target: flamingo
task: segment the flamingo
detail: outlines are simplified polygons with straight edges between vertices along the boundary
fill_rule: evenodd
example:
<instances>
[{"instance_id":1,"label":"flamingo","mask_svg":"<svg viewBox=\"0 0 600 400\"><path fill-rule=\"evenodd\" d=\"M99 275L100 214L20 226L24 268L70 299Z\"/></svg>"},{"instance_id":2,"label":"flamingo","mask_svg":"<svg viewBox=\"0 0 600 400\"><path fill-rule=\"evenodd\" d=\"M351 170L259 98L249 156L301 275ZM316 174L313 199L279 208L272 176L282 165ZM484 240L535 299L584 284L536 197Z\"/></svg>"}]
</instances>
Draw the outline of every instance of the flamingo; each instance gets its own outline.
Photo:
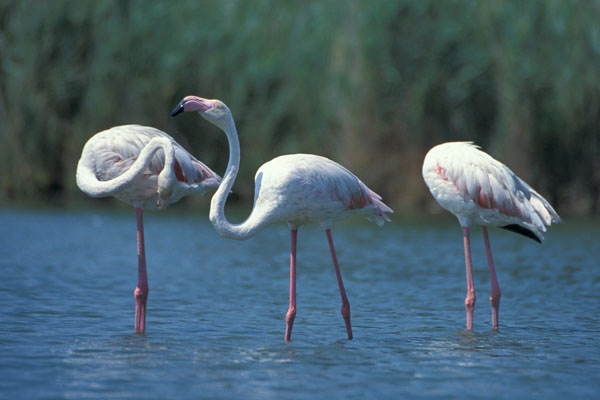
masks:
<instances>
[{"instance_id":1,"label":"flamingo","mask_svg":"<svg viewBox=\"0 0 600 400\"><path fill-rule=\"evenodd\" d=\"M547 226L560 222L560 217L546 200L506 166L481 150L471 142L448 142L436 146L429 150L424 160L422 171L423 178L431 193L440 206L456 216L462 228L467 282L467 293L465 301L466 317L466 329L471 331L476 297L473 279L470 239L470 228L472 224L481 226L490 277L491 289L490 301L492 310L492 330L498 330L498 318L501 293L497 278L489 240L487 226L496 226L525 236L541 243Z\"/></svg>"},{"instance_id":2,"label":"flamingo","mask_svg":"<svg viewBox=\"0 0 600 400\"><path fill-rule=\"evenodd\" d=\"M77 186L90 197L101 197L112 196L131 204L135 207L137 222L138 282L134 295L136 307L134 329L135 333L143 333L145 329L146 304L149 289L146 268L143 220L143 208L161 210L185 196L196 193L204 194L209 188L217 188L222 178L186 151L169 135L155 128L137 125L123 125L99 132L89 139L83 148L81 157L78 163L76 175Z\"/></svg>"},{"instance_id":3,"label":"flamingo","mask_svg":"<svg viewBox=\"0 0 600 400\"><path fill-rule=\"evenodd\" d=\"M383 203L380 196L371 190L353 174L341 165L324 157L310 154L294 154L279 156L261 166L255 176L254 206L249 216L242 224L232 224L227 220L224 210L226 200L238 173L240 158L239 139L231 111L224 103L218 100L210 100L194 96L186 96L172 112L171 117L185 111L190 112L196 111L204 118L224 131L228 139L230 152L228 165L222 183L213 196L210 208L210 220L221 237L239 240L244 240L255 235L269 224L286 221L290 229L291 237L289 307L286 316L286 327L284 340L289 343L296 314L296 248L298 228L302 225L310 223L317 223L325 230L342 302L341 313L345 323L348 339L353 339L350 317L350 306L343 282L332 238L331 229L333 221L355 215L363 216L380 226L389 219L386 213L393 213L392 209Z\"/></svg>"}]
</instances>

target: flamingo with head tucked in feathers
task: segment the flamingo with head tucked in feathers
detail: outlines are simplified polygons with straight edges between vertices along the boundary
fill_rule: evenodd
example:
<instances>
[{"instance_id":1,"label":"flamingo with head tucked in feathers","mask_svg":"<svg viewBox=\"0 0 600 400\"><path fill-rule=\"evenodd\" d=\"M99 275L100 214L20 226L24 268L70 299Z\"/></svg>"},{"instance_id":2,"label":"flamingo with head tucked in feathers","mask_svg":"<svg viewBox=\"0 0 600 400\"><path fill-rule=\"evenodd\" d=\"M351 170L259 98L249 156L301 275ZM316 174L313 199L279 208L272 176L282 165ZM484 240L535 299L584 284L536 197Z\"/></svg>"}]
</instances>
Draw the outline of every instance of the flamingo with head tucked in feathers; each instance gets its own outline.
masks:
<instances>
[{"instance_id":1,"label":"flamingo with head tucked in feathers","mask_svg":"<svg viewBox=\"0 0 600 400\"><path fill-rule=\"evenodd\" d=\"M350 307L342 279L331 233L331 228L333 221L355 215L360 215L380 225L389 220L386 214L393 211L381 201L381 197L371 190L346 168L324 157L308 154L296 154L280 156L262 165L258 170L255 177L254 205L250 215L242 224L232 224L226 218L224 211L226 200L238 173L240 158L239 138L231 112L225 104L218 100L209 100L194 96L189 96L184 98L170 115L174 116L184 111L195 111L225 132L228 139L230 151L229 162L221 185L212 198L210 210L210 220L219 234L223 237L240 240L246 239L256 234L269 224L277 222L286 222L291 230L290 274L290 287L289 308L286 314L286 328L284 341L291 340L292 329L296 313L296 245L298 228L303 224L312 223L320 224L325 230L342 300L341 312L345 322L348 339L353 337L350 319Z\"/></svg>"},{"instance_id":2,"label":"flamingo with head tucked in feathers","mask_svg":"<svg viewBox=\"0 0 600 400\"><path fill-rule=\"evenodd\" d=\"M134 330L137 334L145 331L145 322L147 298L149 289L147 277L142 209L164 209L184 196L197 193L204 194L209 188L217 188L222 179L209 168L186 151L169 135L155 128L137 125L125 125L115 127L98 133L89 139L84 147L77 167L76 178L78 187L85 193L92 197L102 197L113 196L134 206L136 211L137 223L138 269L138 284L134 292L136 306Z\"/></svg>"},{"instance_id":3,"label":"flamingo with head tucked in feathers","mask_svg":"<svg viewBox=\"0 0 600 400\"><path fill-rule=\"evenodd\" d=\"M560 222L560 217L547 201L507 167L484 152L471 142L451 142L438 145L429 150L424 160L422 170L423 178L431 193L440 206L456 216L462 228L467 280L467 293L465 301L466 317L466 329L471 331L476 297L473 279L470 238L470 226L481 225L491 284L492 329L497 330L499 325L498 318L501 293L497 278L488 235L487 226L497 226L523 235L541 243L547 226Z\"/></svg>"}]
</instances>

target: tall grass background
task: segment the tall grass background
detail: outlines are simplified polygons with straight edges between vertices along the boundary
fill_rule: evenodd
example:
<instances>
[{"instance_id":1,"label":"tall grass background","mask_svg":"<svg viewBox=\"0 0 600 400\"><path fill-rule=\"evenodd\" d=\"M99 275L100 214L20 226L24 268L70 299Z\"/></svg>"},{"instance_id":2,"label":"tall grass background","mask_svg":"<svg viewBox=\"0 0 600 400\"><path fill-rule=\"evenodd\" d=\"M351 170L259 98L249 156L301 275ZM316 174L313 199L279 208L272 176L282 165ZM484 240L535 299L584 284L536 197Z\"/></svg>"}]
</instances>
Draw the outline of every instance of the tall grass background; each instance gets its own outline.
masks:
<instances>
[{"instance_id":1,"label":"tall grass background","mask_svg":"<svg viewBox=\"0 0 600 400\"><path fill-rule=\"evenodd\" d=\"M419 172L425 152L433 145L448 140L472 140L505 163L544 195L562 212L585 214L599 213L600 199L600 2L567 0L489 1L448 0L312 1L244 0L204 1L123 0L71 1L0 0L0 204L7 206L37 202L65 208L85 198L75 185L75 169L82 147L94 133L118 124L136 123L164 129L220 174L227 164L227 143L223 134L194 114L171 120L168 113L187 93L223 100L233 112L241 138L242 166L235 190L239 202L252 202L254 170L262 163L282 153L309 152L325 155L347 166L400 213L423 212L433 203Z\"/></svg>"}]
</instances>

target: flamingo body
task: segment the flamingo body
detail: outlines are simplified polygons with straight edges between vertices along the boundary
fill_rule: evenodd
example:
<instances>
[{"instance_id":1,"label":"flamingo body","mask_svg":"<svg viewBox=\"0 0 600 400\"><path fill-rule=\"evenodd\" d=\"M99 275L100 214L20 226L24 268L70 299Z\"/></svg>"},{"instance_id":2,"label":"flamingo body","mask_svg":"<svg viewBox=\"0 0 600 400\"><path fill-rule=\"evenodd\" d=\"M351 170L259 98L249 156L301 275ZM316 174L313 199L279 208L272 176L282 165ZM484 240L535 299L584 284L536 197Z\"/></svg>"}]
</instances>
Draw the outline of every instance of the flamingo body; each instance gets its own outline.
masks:
<instances>
[{"instance_id":1,"label":"flamingo body","mask_svg":"<svg viewBox=\"0 0 600 400\"><path fill-rule=\"evenodd\" d=\"M76 178L78 187L85 193L92 197L100 197L113 196L134 206L136 210L138 254L138 284L134 292L136 304L136 312L134 328L135 332L144 332L147 296L149 291L147 279L142 209L163 209L186 195L197 193L204 194L208 189L218 187L221 180L219 176L187 152L167 134L155 128L137 125L125 125L115 127L98 133L88 140L84 147L77 167Z\"/></svg>"},{"instance_id":2,"label":"flamingo body","mask_svg":"<svg viewBox=\"0 0 600 400\"><path fill-rule=\"evenodd\" d=\"M374 221L380 226L389 219L384 213L390 209L382 203L380 197L360 181L355 175L339 164L325 157L311 154L291 154L277 157L261 166L255 175L255 187L254 212L261 213L260 219L268 223L285 222L294 227L315 222L325 228L331 227L333 221L357 214Z\"/></svg>"},{"instance_id":3,"label":"flamingo body","mask_svg":"<svg viewBox=\"0 0 600 400\"><path fill-rule=\"evenodd\" d=\"M113 196L132 205L150 209L163 209L186 195L196 193L205 194L208 189L218 187L221 179L217 174L190 154L166 133L151 127L136 125L124 125L111 128L96 134L85 143L78 165L76 178L79 188L91 197L100 197ZM164 173L169 187L162 196L159 192L159 177L165 166L165 143L173 152L173 169ZM120 180L126 172L132 172L132 168L143 150L154 139L157 144L151 156L139 165L140 169L129 178Z\"/></svg>"},{"instance_id":4,"label":"flamingo body","mask_svg":"<svg viewBox=\"0 0 600 400\"><path fill-rule=\"evenodd\" d=\"M496 160L470 142L450 142L433 147L426 155L423 166L423 177L433 196L440 205L458 218L461 226L479 225L504 227L516 224L531 232L539 241L543 240L547 225L559 221L559 217L547 201L502 163Z\"/></svg>"},{"instance_id":5,"label":"flamingo body","mask_svg":"<svg viewBox=\"0 0 600 400\"><path fill-rule=\"evenodd\" d=\"M224 103L218 100L209 100L194 96L187 96L172 112L172 117L184 111L195 111L225 132L229 141L230 155L228 166L221 185L215 193L211 202L210 219L217 232L224 237L243 240L253 236L269 224L277 222L287 222L291 231L290 272L290 301L286 319L285 341L289 341L296 312L296 251L297 231L299 226L310 223L318 223L325 229L342 301L341 313L344 319L349 340L353 337L350 320L350 307L343 283L333 243L330 229L333 221L353 215L360 215L380 225L389 220L386 214L394 211L381 201L381 197L371 190L349 171L337 163L324 157L310 154L294 154L280 156L262 165L256 173L254 206L249 217L242 224L232 224L225 218L224 209L227 196L232 187L238 172L240 157L239 140L231 112Z\"/></svg>"},{"instance_id":6,"label":"flamingo body","mask_svg":"<svg viewBox=\"0 0 600 400\"><path fill-rule=\"evenodd\" d=\"M470 226L481 225L488 262L492 291L490 298L492 306L492 327L498 330L498 320L499 304L501 294L495 270L486 226L495 226L507 229L526 236L541 243L549 225L560 222L560 217L547 201L506 166L481 150L471 142L449 142L432 147L425 157L422 170L423 178L431 193L440 206L456 216L463 230L463 239L467 277L467 296L465 302L467 313L467 329L471 330L475 298L475 293L472 275L472 267L470 243Z\"/></svg>"}]
</instances>

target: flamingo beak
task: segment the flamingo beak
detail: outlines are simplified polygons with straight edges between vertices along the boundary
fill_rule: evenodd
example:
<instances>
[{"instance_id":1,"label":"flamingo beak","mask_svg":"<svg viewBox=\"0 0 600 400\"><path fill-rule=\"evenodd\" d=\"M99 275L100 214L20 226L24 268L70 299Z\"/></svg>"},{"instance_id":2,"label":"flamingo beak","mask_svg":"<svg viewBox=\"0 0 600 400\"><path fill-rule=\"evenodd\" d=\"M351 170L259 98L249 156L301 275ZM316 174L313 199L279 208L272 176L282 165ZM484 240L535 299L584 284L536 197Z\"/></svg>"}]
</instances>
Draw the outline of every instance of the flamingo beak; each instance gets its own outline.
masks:
<instances>
[{"instance_id":1,"label":"flamingo beak","mask_svg":"<svg viewBox=\"0 0 600 400\"><path fill-rule=\"evenodd\" d=\"M186 96L171 112L170 116L174 117L183 112L193 111L204 112L212 108L212 104L209 100L195 96Z\"/></svg>"},{"instance_id":2,"label":"flamingo beak","mask_svg":"<svg viewBox=\"0 0 600 400\"><path fill-rule=\"evenodd\" d=\"M184 101L182 101L171 111L170 116L173 117L174 117L183 112L184 112Z\"/></svg>"}]
</instances>

